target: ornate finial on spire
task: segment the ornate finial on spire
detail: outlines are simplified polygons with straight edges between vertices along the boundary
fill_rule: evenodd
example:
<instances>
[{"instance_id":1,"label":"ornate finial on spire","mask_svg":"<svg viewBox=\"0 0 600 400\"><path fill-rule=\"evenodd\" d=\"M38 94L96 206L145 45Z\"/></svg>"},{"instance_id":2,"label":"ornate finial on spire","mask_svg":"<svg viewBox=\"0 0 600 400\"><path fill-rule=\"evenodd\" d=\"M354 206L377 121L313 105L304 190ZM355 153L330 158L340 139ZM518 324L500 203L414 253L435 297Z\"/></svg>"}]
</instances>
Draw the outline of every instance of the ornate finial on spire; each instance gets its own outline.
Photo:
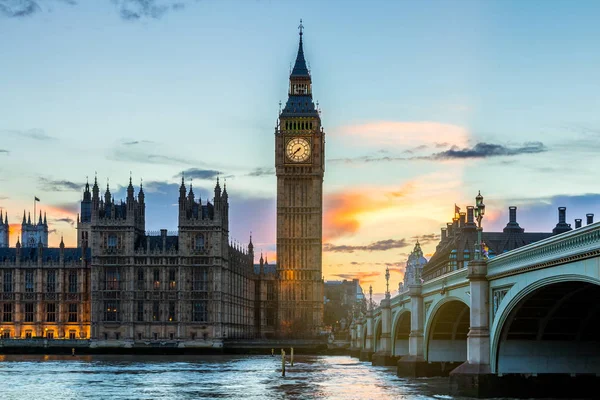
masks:
<instances>
[{"instance_id":1,"label":"ornate finial on spire","mask_svg":"<svg viewBox=\"0 0 600 400\"><path fill-rule=\"evenodd\" d=\"M370 285L369 290L369 307L371 311L373 307L372 302L372 295L373 291L372 289L372 285Z\"/></svg>"},{"instance_id":2,"label":"ornate finial on spire","mask_svg":"<svg viewBox=\"0 0 600 400\"><path fill-rule=\"evenodd\" d=\"M300 25L298 27L299 31L299 35L301 36L303 35L303 31L304 27L302 23L302 19L300 19Z\"/></svg>"},{"instance_id":3,"label":"ornate finial on spire","mask_svg":"<svg viewBox=\"0 0 600 400\"><path fill-rule=\"evenodd\" d=\"M140 190L142 190L143 184L143 178L140 178Z\"/></svg>"},{"instance_id":4,"label":"ornate finial on spire","mask_svg":"<svg viewBox=\"0 0 600 400\"><path fill-rule=\"evenodd\" d=\"M279 114L281 114L282 104L281 99L278 104L279 104Z\"/></svg>"}]
</instances>

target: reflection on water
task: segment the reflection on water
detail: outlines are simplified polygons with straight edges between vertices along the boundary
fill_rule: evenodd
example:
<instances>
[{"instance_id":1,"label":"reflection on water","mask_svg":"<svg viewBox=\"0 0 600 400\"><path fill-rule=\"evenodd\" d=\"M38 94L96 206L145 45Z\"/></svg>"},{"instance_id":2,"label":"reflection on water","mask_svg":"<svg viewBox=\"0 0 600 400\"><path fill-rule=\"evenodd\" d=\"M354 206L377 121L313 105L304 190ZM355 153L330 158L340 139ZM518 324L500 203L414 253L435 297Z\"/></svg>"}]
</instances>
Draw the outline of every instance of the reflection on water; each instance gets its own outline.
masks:
<instances>
[{"instance_id":1,"label":"reflection on water","mask_svg":"<svg viewBox=\"0 0 600 400\"><path fill-rule=\"evenodd\" d=\"M14 356L6 355L0 361L1 399L195 399L200 398L241 399L304 399L319 398L342 399L449 399L447 378L417 379L402 379L395 376L395 368L378 367L344 356L295 356L294 367L287 365L285 378L281 376L281 358L268 356L110 356Z\"/></svg>"}]
</instances>

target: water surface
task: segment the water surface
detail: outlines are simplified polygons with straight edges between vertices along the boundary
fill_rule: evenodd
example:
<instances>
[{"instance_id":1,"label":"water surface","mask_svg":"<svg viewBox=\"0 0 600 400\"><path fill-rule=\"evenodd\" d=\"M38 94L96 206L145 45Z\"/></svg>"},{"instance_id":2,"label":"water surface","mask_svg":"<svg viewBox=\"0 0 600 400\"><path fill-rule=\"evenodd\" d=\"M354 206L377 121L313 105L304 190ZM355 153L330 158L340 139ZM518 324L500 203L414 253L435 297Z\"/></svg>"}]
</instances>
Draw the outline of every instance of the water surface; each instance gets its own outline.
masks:
<instances>
[{"instance_id":1,"label":"water surface","mask_svg":"<svg viewBox=\"0 0 600 400\"><path fill-rule=\"evenodd\" d=\"M0 356L0 383L2 399L65 399L179 399L381 399L448 399L448 378L404 379L395 376L395 368L372 366L368 363L344 356L295 356L293 368L288 363L285 377L281 377L281 358L277 356L113 356L45 356Z\"/></svg>"}]
</instances>

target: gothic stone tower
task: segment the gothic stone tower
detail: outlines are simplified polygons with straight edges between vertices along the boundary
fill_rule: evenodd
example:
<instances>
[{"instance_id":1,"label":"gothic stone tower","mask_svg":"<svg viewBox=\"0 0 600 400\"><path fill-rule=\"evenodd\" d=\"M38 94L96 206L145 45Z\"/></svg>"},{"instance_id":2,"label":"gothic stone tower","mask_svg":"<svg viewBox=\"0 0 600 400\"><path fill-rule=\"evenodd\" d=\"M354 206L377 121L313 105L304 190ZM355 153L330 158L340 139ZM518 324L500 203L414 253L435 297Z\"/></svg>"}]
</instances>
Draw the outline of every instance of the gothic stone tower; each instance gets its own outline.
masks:
<instances>
[{"instance_id":1,"label":"gothic stone tower","mask_svg":"<svg viewBox=\"0 0 600 400\"><path fill-rule=\"evenodd\" d=\"M275 132L275 161L277 180L277 270L279 277L278 304L278 319L277 324L280 336L309 336L315 334L322 324L323 316L322 245L322 192L324 172L324 132L321 126L320 115L313 102L311 77L304 58L302 37L303 33L301 23L299 47L295 64L290 76L289 95L286 105L279 115L279 124Z\"/></svg>"}]
</instances>

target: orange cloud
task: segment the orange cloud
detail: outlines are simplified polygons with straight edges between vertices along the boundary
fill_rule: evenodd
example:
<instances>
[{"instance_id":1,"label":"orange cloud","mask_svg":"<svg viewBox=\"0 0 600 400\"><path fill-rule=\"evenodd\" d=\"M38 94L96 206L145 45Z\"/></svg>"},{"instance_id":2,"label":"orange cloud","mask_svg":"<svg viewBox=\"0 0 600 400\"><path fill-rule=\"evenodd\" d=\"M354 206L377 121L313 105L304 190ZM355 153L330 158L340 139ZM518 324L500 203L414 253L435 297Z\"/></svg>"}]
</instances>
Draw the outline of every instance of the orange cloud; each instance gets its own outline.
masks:
<instances>
[{"instance_id":1,"label":"orange cloud","mask_svg":"<svg viewBox=\"0 0 600 400\"><path fill-rule=\"evenodd\" d=\"M331 133L360 141L361 143L378 144L399 144L405 146L411 146L426 145L436 147L447 147L454 145L465 147L468 143L469 133L467 129L457 125L428 121L403 122L397 121L377 121L361 124L342 126ZM369 142L364 142L366 138Z\"/></svg>"},{"instance_id":2,"label":"orange cloud","mask_svg":"<svg viewBox=\"0 0 600 400\"><path fill-rule=\"evenodd\" d=\"M408 193L412 192L414 185L410 182L403 185L398 189L394 190L384 190L372 188L364 188L338 192L326 195L324 201L324 231L323 238L324 242L342 236L354 234L359 230L361 224L360 219L370 213L377 212L397 205L402 202Z\"/></svg>"}]
</instances>

